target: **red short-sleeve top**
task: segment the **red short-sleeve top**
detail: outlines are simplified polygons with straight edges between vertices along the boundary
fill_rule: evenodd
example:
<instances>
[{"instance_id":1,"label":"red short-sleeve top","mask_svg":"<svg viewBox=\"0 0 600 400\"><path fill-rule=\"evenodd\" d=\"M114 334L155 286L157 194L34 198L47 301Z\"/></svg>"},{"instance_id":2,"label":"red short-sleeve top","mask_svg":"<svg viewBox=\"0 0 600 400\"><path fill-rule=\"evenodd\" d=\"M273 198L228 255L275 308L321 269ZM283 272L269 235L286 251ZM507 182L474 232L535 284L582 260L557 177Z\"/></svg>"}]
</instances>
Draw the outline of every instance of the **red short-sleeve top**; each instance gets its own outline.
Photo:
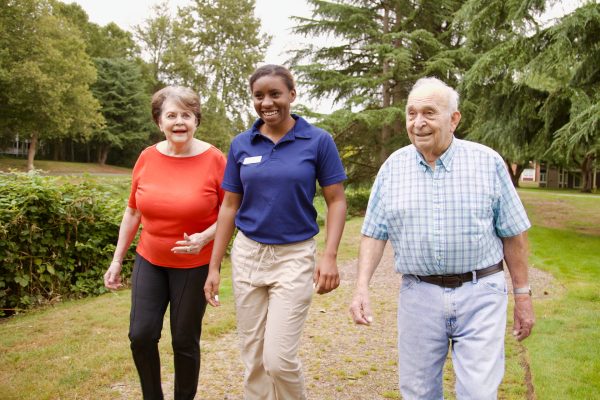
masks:
<instances>
[{"instance_id":1,"label":"red short-sleeve top","mask_svg":"<svg viewBox=\"0 0 600 400\"><path fill-rule=\"evenodd\" d=\"M175 254L170 250L176 246L176 241L183 240L184 232L189 235L203 231L216 222L220 206L224 195L221 184L226 162L224 155L213 146L199 155L187 157L174 157L161 154L154 145L145 149L140 155L133 170L132 183L128 206L140 211L142 230L136 252L153 264L166 267L181 268L195 267L209 263L213 245L212 241L203 248L199 254Z\"/></svg>"}]
</instances>

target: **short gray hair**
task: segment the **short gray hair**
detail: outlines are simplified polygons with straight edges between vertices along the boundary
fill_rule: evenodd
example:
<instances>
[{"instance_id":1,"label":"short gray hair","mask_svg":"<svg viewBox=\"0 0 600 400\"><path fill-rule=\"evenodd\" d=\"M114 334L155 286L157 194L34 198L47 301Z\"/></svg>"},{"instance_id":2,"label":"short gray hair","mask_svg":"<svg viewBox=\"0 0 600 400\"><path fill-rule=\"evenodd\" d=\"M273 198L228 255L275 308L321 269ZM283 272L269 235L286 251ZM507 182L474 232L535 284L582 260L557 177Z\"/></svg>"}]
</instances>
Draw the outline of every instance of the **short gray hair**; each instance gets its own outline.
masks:
<instances>
[{"instance_id":1,"label":"short gray hair","mask_svg":"<svg viewBox=\"0 0 600 400\"><path fill-rule=\"evenodd\" d=\"M425 77L417 80L411 89L409 96L418 88L427 85L433 85L438 87L446 93L447 97L448 105L448 109L451 114L458 111L459 99L459 95L457 91L438 78L432 77Z\"/></svg>"}]
</instances>

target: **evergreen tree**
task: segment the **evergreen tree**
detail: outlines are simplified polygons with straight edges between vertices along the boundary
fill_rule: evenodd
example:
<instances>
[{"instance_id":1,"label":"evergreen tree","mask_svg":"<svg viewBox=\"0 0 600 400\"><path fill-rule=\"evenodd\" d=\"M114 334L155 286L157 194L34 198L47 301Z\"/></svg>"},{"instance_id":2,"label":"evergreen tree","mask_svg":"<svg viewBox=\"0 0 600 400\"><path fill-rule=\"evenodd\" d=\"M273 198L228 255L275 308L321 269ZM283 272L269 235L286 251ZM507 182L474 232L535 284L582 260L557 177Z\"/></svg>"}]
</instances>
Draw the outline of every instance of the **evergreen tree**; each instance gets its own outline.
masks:
<instances>
[{"instance_id":1,"label":"evergreen tree","mask_svg":"<svg viewBox=\"0 0 600 400\"><path fill-rule=\"evenodd\" d=\"M455 65L444 61L441 55L459 45L459 39L453 36L450 28L454 12L459 8L462 2L458 0L429 1L385 0L375 2L366 0L340 0L336 1L308 0L313 8L313 18L295 18L298 24L294 32L306 35L330 35L332 45L320 48L312 44L297 51L291 61L303 84L309 85L312 97L333 96L335 101L344 105L344 109L323 118L321 123L333 132L335 137L343 138L342 151L351 181L360 181L373 176L392 150L409 142L404 132L404 110L407 95L413 83L421 76L437 76L452 85L456 83Z\"/></svg>"},{"instance_id":2,"label":"evergreen tree","mask_svg":"<svg viewBox=\"0 0 600 400\"><path fill-rule=\"evenodd\" d=\"M139 153L147 141L150 132L156 130L151 123L150 106L150 100L144 89L144 83L138 67L135 62L123 59L99 58L95 60L99 77L92 87L95 97L99 100L102 107L102 113L106 122L102 129L96 130L91 139L92 146L96 151L98 164L105 165L110 149L133 148L135 153Z\"/></svg>"},{"instance_id":3,"label":"evergreen tree","mask_svg":"<svg viewBox=\"0 0 600 400\"><path fill-rule=\"evenodd\" d=\"M530 39L528 48L531 59L528 66L532 74L544 77L545 86L550 93L541 111L547 134L553 134L553 142L550 151L544 155L552 154L557 158L579 166L582 174L582 192L591 192L593 185L593 173L600 154L600 4L591 1L564 18L557 24L541 32Z\"/></svg>"},{"instance_id":4,"label":"evergreen tree","mask_svg":"<svg viewBox=\"0 0 600 400\"><path fill-rule=\"evenodd\" d=\"M591 190L591 169L598 154L599 143L598 115L599 85L598 78L599 43L597 39L600 32L599 5L591 2L546 28L540 27L536 22L547 3L543 1L512 0L483 2L471 1L461 10L457 19L466 38L465 46L477 55L477 60L466 73L462 87L468 103L476 103L468 132L471 139L485 143L499 151L509 166L516 165L515 170L508 168L516 186L521 172L532 160L543 159L567 165L574 163L581 166L584 182L584 190ZM482 32L481 26L493 27Z\"/></svg>"},{"instance_id":5,"label":"evergreen tree","mask_svg":"<svg viewBox=\"0 0 600 400\"><path fill-rule=\"evenodd\" d=\"M548 94L543 88L534 86L523 80L522 71L522 50L519 44L522 39L539 30L537 19L545 7L545 0L491 0L487 2L468 0L457 14L453 27L457 36L464 37L463 50L449 56L458 59L463 59L464 79L460 87L460 91L462 95L464 120L461 124L469 139L486 144L499 152L505 160L514 185L518 185L519 176L544 146L549 146L542 134L544 125L539 115L541 107ZM463 56L466 50L471 56L472 65L465 65Z\"/></svg>"}]
</instances>

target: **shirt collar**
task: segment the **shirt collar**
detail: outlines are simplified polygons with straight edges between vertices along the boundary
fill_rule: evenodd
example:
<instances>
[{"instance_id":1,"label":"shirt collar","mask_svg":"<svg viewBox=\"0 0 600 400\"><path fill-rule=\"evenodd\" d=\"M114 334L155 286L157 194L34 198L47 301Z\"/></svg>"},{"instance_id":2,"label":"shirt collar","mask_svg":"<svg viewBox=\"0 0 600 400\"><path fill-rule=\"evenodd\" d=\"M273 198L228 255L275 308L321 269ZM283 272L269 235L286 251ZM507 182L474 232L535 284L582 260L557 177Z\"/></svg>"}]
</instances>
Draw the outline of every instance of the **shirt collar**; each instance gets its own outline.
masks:
<instances>
[{"instance_id":1,"label":"shirt collar","mask_svg":"<svg viewBox=\"0 0 600 400\"><path fill-rule=\"evenodd\" d=\"M305 139L310 139L309 129L310 125L305 119L297 115L292 113L291 115L296 122L292 128L279 142L288 141L293 141L298 138ZM258 118L254 123L251 129L251 141L255 140L257 136L262 136L259 129L264 123L263 119Z\"/></svg>"},{"instance_id":2,"label":"shirt collar","mask_svg":"<svg viewBox=\"0 0 600 400\"><path fill-rule=\"evenodd\" d=\"M456 153L458 144L457 143L458 139L453 136L451 143L447 150L436 160L436 166L440 166L450 173L451 169L452 162ZM426 169L429 165L424 158L420 152L415 149L417 162L421 165Z\"/></svg>"}]
</instances>

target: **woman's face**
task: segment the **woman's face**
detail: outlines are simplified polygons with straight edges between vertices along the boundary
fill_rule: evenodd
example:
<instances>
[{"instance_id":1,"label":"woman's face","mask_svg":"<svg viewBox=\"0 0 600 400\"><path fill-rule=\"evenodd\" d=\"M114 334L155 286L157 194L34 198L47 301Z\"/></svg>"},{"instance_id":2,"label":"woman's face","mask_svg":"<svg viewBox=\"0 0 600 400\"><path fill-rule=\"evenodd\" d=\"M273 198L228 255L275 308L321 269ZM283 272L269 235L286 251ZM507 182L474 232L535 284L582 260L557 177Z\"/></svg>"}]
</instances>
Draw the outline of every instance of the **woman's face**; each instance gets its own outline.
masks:
<instances>
[{"instance_id":1,"label":"woman's face","mask_svg":"<svg viewBox=\"0 0 600 400\"><path fill-rule=\"evenodd\" d=\"M192 111L183 107L173 99L166 99L162 106L162 110L159 121L159 127L164 134L165 134L166 140L173 144L182 144L192 140L197 126L196 117Z\"/></svg>"},{"instance_id":2,"label":"woman's face","mask_svg":"<svg viewBox=\"0 0 600 400\"><path fill-rule=\"evenodd\" d=\"M282 77L275 75L266 75L256 80L252 87L252 95L254 107L259 117L264 121L266 125L276 126L285 122L289 118L290 114L291 103L296 99L296 93L294 89L289 90Z\"/></svg>"}]
</instances>

